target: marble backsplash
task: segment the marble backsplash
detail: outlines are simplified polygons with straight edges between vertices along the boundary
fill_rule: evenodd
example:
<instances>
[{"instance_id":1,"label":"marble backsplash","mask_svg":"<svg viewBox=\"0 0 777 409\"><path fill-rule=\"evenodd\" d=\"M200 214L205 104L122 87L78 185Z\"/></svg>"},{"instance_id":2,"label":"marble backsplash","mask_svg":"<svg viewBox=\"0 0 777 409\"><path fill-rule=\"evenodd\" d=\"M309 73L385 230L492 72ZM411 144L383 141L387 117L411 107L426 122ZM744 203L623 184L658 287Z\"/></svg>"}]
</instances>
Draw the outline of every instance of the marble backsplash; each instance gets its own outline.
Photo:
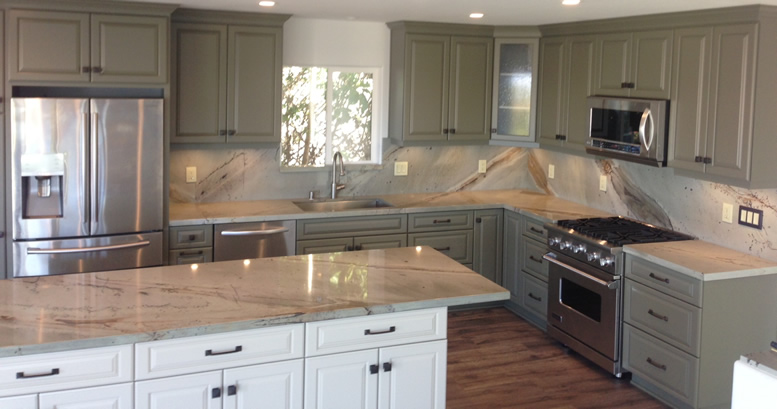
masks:
<instances>
[{"instance_id":1,"label":"marble backsplash","mask_svg":"<svg viewBox=\"0 0 777 409\"><path fill-rule=\"evenodd\" d=\"M481 146L462 147L389 147L385 149L383 167L346 166L346 176L341 180L347 187L338 193L338 197L473 190L521 189L540 191L592 207L693 235L701 239L734 249L777 261L777 231L777 189L750 190L678 176L670 169L661 169L613 160L571 155L546 150ZM277 149L213 148L205 150L174 147L171 153L171 202L211 202L307 198L309 191L317 191L317 197L328 195L332 171L280 172ZM764 210L763 230L721 222L722 203L733 203L736 217L739 204ZM408 161L409 167L408 176L393 177L394 161ZM185 184L185 166L197 166L199 179L196 183ZM488 173L477 174L478 159L488 160ZM599 191L599 175L607 175L608 187L606 192ZM548 163L555 165L555 179L547 178Z\"/></svg>"}]
</instances>

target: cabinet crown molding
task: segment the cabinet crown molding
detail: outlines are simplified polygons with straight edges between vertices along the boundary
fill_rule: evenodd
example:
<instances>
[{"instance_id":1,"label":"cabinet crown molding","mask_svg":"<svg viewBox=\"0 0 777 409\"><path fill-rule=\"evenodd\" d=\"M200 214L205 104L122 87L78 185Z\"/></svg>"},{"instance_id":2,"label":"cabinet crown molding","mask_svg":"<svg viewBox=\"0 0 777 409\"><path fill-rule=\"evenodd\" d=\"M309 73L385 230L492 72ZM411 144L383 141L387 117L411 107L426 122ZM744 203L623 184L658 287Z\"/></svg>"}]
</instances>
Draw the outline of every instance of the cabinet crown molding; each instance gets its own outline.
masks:
<instances>
[{"instance_id":1,"label":"cabinet crown molding","mask_svg":"<svg viewBox=\"0 0 777 409\"><path fill-rule=\"evenodd\" d=\"M292 16L288 14L257 13L249 12L239 12L216 10L193 9L179 8L173 13L171 18L174 23L205 23L228 24L255 25L259 25L267 27L281 27Z\"/></svg>"},{"instance_id":2,"label":"cabinet crown molding","mask_svg":"<svg viewBox=\"0 0 777 409\"><path fill-rule=\"evenodd\" d=\"M494 26L465 24L441 23L410 21L397 21L385 23L392 31L417 34L430 34L453 35L464 35L486 37L492 37L494 32Z\"/></svg>"},{"instance_id":3,"label":"cabinet crown molding","mask_svg":"<svg viewBox=\"0 0 777 409\"><path fill-rule=\"evenodd\" d=\"M142 3L107 0L0 0L0 7L7 9L22 9L56 11L67 11L93 13L128 14L128 15L161 16L169 17L179 6L175 4L149 3Z\"/></svg>"}]
</instances>

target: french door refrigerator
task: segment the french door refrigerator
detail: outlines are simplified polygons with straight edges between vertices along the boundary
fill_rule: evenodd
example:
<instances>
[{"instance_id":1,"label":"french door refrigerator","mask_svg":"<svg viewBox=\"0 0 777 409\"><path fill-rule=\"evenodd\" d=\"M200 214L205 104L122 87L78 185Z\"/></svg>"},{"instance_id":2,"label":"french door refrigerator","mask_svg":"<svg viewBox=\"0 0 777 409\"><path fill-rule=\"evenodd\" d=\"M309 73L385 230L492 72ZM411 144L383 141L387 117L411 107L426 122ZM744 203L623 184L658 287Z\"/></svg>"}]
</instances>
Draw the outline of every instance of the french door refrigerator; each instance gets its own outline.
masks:
<instances>
[{"instance_id":1,"label":"french door refrigerator","mask_svg":"<svg viewBox=\"0 0 777 409\"><path fill-rule=\"evenodd\" d=\"M163 100L157 99L12 98L12 131L13 277L21 277L111 270L162 265L163 188Z\"/></svg>"}]
</instances>

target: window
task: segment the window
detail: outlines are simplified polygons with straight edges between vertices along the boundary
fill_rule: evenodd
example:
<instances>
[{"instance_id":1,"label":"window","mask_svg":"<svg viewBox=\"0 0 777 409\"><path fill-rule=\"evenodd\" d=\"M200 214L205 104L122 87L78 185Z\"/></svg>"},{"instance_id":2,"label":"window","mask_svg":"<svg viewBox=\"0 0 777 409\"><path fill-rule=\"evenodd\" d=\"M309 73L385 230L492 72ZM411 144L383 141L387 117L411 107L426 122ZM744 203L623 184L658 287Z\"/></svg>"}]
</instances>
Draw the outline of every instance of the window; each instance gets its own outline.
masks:
<instances>
[{"instance_id":1,"label":"window","mask_svg":"<svg viewBox=\"0 0 777 409\"><path fill-rule=\"evenodd\" d=\"M334 152L340 151L345 162L353 164L376 164L380 162L380 140L376 105L379 86L379 69L351 69L290 66L283 69L283 87L281 168L301 168L322 167L331 162Z\"/></svg>"}]
</instances>

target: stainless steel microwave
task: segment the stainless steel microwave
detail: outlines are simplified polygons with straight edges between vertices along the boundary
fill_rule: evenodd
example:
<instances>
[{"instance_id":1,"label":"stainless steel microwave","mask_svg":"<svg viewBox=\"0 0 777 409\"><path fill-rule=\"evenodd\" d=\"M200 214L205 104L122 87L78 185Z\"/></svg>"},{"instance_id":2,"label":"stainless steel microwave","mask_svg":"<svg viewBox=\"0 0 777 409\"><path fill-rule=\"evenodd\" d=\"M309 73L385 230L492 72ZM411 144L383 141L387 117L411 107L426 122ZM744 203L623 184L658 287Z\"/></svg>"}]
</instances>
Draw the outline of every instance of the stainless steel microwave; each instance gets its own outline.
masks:
<instances>
[{"instance_id":1,"label":"stainless steel microwave","mask_svg":"<svg viewBox=\"0 0 777 409\"><path fill-rule=\"evenodd\" d=\"M667 147L669 100L656 100L604 97L588 97L589 118L588 123L589 136L586 145L586 153L661 167L666 166Z\"/></svg>"}]
</instances>

